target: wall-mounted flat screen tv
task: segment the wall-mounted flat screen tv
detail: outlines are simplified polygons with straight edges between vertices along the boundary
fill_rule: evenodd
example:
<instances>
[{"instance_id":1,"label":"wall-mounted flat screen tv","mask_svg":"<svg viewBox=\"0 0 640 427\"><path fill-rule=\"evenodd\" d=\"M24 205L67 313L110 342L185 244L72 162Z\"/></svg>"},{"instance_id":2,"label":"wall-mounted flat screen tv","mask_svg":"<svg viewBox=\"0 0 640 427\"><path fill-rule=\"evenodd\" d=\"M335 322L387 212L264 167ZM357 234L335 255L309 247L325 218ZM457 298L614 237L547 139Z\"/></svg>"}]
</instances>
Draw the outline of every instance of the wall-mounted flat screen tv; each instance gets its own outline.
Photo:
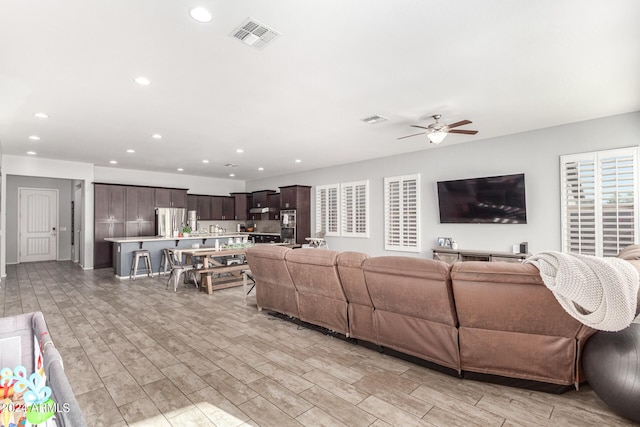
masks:
<instances>
[{"instance_id":1,"label":"wall-mounted flat screen tv","mask_svg":"<svg viewBox=\"0 0 640 427\"><path fill-rule=\"evenodd\" d=\"M437 182L440 217L440 223L472 223L525 224L527 220L526 213L525 180L524 174L507 175Z\"/></svg>"}]
</instances>

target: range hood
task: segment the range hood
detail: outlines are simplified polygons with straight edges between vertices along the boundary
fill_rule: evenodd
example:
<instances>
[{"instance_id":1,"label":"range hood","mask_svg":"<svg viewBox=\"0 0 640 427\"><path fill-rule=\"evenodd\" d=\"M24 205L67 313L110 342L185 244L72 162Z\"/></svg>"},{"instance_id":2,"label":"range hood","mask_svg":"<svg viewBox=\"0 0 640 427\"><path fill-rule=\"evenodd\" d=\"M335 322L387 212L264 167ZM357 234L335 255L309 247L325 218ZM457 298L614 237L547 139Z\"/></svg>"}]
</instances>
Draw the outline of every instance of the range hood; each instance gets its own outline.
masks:
<instances>
[{"instance_id":1,"label":"range hood","mask_svg":"<svg viewBox=\"0 0 640 427\"><path fill-rule=\"evenodd\" d=\"M258 207L254 208L252 208L248 211L251 213L254 214L258 213L256 214L268 213L269 211L269 207Z\"/></svg>"}]
</instances>

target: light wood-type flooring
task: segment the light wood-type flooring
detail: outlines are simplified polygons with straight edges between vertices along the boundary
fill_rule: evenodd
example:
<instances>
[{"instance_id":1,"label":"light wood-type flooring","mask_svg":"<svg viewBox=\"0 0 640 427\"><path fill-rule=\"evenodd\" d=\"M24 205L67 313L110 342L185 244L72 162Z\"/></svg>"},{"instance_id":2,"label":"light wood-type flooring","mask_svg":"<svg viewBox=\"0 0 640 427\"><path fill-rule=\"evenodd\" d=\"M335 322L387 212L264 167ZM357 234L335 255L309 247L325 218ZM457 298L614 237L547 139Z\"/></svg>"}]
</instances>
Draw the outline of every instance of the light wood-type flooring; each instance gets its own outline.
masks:
<instances>
[{"instance_id":1,"label":"light wood-type flooring","mask_svg":"<svg viewBox=\"0 0 640 427\"><path fill-rule=\"evenodd\" d=\"M166 277L140 278L134 281L116 279L110 269L83 271L72 262L44 262L8 266L7 278L0 285L0 309L5 316L40 310L44 313L51 335L64 360L66 373L88 424L94 426L345 426L354 427L377 426L594 426L633 425L609 410L588 387L557 395L459 379L308 329L256 310L254 297L244 306L241 287L223 290L207 295L181 283L177 293L166 288Z\"/></svg>"}]
</instances>

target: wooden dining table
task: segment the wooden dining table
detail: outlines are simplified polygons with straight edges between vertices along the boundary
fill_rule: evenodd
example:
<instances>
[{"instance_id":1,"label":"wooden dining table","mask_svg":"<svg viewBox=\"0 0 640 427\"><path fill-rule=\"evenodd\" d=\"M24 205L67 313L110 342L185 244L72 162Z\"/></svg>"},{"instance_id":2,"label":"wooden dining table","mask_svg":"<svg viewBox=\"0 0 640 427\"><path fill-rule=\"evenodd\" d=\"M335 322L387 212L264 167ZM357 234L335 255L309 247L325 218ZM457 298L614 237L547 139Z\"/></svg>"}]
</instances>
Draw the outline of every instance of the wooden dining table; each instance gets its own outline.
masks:
<instances>
[{"instance_id":1,"label":"wooden dining table","mask_svg":"<svg viewBox=\"0 0 640 427\"><path fill-rule=\"evenodd\" d=\"M220 248L202 246L197 248L171 248L177 259L182 260L183 256L185 257L185 265L191 265L193 257L202 257L202 268L195 269L196 274L200 274L202 286L206 287L208 295L212 293L214 289L222 289L230 287L242 285L242 276L238 277L237 280L214 285L212 278L212 274L219 274L239 272L249 267L245 263L229 265L218 262L214 258L243 255L248 247Z\"/></svg>"}]
</instances>

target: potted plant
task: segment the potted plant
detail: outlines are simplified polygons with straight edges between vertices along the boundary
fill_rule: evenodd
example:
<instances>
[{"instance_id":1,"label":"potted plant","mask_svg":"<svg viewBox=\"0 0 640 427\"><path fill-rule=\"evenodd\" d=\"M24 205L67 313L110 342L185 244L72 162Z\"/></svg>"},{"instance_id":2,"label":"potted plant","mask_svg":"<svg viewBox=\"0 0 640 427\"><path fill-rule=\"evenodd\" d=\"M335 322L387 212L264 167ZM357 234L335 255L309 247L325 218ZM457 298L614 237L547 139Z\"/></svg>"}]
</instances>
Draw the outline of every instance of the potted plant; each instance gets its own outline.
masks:
<instances>
[{"instance_id":1,"label":"potted plant","mask_svg":"<svg viewBox=\"0 0 640 427\"><path fill-rule=\"evenodd\" d=\"M192 230L190 226L184 226L182 230L182 236L184 237L188 237Z\"/></svg>"}]
</instances>

